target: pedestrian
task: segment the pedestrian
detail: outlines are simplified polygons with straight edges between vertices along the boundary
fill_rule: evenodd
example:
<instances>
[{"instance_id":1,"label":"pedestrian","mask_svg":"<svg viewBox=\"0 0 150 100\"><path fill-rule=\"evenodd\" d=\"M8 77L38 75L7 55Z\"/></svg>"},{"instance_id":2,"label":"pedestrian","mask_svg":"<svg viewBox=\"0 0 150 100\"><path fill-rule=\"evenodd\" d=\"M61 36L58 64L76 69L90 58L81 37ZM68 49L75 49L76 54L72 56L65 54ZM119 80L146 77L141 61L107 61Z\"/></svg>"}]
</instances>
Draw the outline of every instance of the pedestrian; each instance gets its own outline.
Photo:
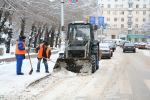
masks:
<instances>
[{"instance_id":1,"label":"pedestrian","mask_svg":"<svg viewBox=\"0 0 150 100\"><path fill-rule=\"evenodd\" d=\"M47 60L49 59L51 55L51 50L49 46L48 48L48 42L45 41L42 43L36 48L38 52L37 57L38 61L37 68L36 72L40 72L40 67L41 61L43 58L43 62L45 66L45 72L48 73L49 73Z\"/></svg>"},{"instance_id":2,"label":"pedestrian","mask_svg":"<svg viewBox=\"0 0 150 100\"><path fill-rule=\"evenodd\" d=\"M16 53L15 51L16 59L16 74L19 75L23 75L25 74L21 72L23 71L20 69L22 69L22 65L24 58L25 60L26 49L25 51L26 46L25 45L25 41L26 37L24 36L19 36L19 40L17 40L16 45Z\"/></svg>"}]
</instances>

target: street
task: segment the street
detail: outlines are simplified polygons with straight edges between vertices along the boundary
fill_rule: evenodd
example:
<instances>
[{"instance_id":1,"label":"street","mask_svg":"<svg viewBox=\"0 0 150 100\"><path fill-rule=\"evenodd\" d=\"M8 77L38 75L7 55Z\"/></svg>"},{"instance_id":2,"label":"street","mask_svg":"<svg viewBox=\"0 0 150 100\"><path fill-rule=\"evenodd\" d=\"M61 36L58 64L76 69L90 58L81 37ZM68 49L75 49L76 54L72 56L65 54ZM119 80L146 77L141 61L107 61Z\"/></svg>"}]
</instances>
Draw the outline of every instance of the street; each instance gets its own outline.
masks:
<instances>
[{"instance_id":1,"label":"street","mask_svg":"<svg viewBox=\"0 0 150 100\"><path fill-rule=\"evenodd\" d=\"M32 89L32 91L37 88L41 91L37 96L33 97L40 100L149 100L150 96L150 64L149 59L150 57L145 55L145 52L150 55L150 51L144 50L139 50L138 49L136 53L123 53L121 48L119 46L115 52L114 51L114 56L110 59L103 59L99 62L101 63L100 68L97 72L91 75L85 76L72 74L66 71L62 72L61 71L53 74L53 76L52 76L38 84L30 87L28 91L29 93L27 94L30 94L30 89ZM62 74L61 78L60 74ZM46 81L46 86L45 84Z\"/></svg>"}]
</instances>

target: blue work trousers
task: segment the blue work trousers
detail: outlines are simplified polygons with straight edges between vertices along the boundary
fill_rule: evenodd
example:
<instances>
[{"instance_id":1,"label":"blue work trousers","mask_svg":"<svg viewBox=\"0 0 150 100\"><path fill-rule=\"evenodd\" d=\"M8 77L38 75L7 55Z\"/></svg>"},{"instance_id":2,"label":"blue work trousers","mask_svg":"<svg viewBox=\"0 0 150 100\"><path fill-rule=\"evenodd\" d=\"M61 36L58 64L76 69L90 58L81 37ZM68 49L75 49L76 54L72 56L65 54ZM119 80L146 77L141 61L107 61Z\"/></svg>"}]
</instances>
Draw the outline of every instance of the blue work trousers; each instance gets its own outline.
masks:
<instances>
[{"instance_id":1,"label":"blue work trousers","mask_svg":"<svg viewBox=\"0 0 150 100\"><path fill-rule=\"evenodd\" d=\"M23 58L19 58L19 60L17 57L16 61L17 59L16 70L16 74L22 73L21 70L22 66Z\"/></svg>"},{"instance_id":2,"label":"blue work trousers","mask_svg":"<svg viewBox=\"0 0 150 100\"><path fill-rule=\"evenodd\" d=\"M45 68L46 73L48 70L48 65L47 60L43 59L43 64L44 62ZM42 59L38 59L37 70L40 71L40 67L41 61Z\"/></svg>"}]
</instances>

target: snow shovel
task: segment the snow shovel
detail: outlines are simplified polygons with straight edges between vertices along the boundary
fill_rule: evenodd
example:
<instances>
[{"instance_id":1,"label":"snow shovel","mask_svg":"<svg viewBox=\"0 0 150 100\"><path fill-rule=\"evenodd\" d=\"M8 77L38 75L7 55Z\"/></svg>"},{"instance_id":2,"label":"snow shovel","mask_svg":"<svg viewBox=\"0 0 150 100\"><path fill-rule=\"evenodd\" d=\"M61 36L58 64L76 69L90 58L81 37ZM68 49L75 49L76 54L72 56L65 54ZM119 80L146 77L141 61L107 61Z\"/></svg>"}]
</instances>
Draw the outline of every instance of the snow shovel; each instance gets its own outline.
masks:
<instances>
[{"instance_id":1,"label":"snow shovel","mask_svg":"<svg viewBox=\"0 0 150 100\"><path fill-rule=\"evenodd\" d=\"M30 63L31 69L29 73L30 76L33 72L33 69L31 59L28 51L28 56Z\"/></svg>"},{"instance_id":2,"label":"snow shovel","mask_svg":"<svg viewBox=\"0 0 150 100\"><path fill-rule=\"evenodd\" d=\"M50 61L54 63L56 63L56 62L44 57L42 57L48 61Z\"/></svg>"}]
</instances>

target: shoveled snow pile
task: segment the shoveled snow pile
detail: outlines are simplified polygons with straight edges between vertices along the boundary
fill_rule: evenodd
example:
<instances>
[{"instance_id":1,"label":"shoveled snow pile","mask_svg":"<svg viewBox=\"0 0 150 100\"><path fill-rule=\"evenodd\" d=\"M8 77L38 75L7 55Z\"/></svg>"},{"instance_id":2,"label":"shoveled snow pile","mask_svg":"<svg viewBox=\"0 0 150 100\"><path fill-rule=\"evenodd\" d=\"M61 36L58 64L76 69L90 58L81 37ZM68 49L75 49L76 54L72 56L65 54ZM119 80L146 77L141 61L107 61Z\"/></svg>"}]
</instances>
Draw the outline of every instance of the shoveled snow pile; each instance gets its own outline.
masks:
<instances>
[{"instance_id":1,"label":"shoveled snow pile","mask_svg":"<svg viewBox=\"0 0 150 100\"><path fill-rule=\"evenodd\" d=\"M53 73L50 74L43 78L44 79L39 80L36 82L30 85L28 84L30 86L26 86L26 89L22 90L24 89L20 90L20 92L16 91L17 92L12 92L11 95L7 96L7 98L11 98L13 100L18 100L18 97L21 100L37 100L38 98L38 97L42 96L42 95L49 86L48 84L51 84L51 86L54 86L62 83L60 82L64 80L65 79L66 81L67 77L69 79L77 76L77 74L66 70L67 69L61 69L61 71Z\"/></svg>"}]
</instances>

